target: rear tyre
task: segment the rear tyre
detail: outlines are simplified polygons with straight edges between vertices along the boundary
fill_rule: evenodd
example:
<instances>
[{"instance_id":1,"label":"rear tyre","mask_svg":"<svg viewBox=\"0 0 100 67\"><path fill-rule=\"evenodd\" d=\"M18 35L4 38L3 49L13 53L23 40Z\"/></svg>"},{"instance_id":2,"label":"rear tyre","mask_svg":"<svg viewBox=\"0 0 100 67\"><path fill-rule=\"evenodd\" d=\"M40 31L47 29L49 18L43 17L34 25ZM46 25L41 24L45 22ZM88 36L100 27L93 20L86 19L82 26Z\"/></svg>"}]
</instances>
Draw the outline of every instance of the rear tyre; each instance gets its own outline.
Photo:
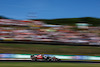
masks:
<instances>
[{"instance_id":1,"label":"rear tyre","mask_svg":"<svg viewBox=\"0 0 100 67\"><path fill-rule=\"evenodd\" d=\"M35 58L30 61L36 62L38 60Z\"/></svg>"}]
</instances>

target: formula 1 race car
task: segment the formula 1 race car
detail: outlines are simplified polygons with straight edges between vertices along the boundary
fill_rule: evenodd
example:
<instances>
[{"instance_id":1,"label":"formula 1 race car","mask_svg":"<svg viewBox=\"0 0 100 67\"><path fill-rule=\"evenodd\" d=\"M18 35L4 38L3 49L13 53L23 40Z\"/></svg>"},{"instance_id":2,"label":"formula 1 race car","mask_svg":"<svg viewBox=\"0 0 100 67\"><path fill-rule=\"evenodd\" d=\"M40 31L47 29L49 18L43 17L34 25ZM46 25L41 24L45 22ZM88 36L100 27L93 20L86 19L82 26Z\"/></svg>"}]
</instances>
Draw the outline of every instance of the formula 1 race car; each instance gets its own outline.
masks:
<instances>
[{"instance_id":1,"label":"formula 1 race car","mask_svg":"<svg viewBox=\"0 0 100 67\"><path fill-rule=\"evenodd\" d=\"M62 60L60 59L59 59L54 56L45 55L41 54L36 54L38 55L31 55L31 61L57 61L55 62Z\"/></svg>"}]
</instances>

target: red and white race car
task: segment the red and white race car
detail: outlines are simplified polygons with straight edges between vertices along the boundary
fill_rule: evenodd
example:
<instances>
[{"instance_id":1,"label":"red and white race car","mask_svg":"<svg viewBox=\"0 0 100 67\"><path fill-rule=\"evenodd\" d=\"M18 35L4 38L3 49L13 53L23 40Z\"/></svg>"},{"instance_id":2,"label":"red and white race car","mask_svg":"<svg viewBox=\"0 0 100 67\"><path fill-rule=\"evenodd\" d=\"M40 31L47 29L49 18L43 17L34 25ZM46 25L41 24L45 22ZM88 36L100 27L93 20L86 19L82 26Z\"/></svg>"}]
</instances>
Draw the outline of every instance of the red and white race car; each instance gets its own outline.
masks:
<instances>
[{"instance_id":1,"label":"red and white race car","mask_svg":"<svg viewBox=\"0 0 100 67\"><path fill-rule=\"evenodd\" d=\"M45 55L41 54L36 54L38 55L31 55L31 60L34 61L60 61L62 59L59 59L54 56Z\"/></svg>"}]
</instances>

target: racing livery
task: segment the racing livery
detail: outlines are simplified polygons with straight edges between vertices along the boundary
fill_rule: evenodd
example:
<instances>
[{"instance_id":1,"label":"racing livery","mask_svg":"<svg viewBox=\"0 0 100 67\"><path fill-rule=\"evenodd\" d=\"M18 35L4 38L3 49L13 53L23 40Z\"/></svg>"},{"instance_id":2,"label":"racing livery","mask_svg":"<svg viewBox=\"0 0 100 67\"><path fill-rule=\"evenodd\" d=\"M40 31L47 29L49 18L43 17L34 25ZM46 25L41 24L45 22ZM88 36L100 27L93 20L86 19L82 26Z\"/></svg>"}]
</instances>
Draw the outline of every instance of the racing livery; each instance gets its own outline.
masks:
<instances>
[{"instance_id":1,"label":"racing livery","mask_svg":"<svg viewBox=\"0 0 100 67\"><path fill-rule=\"evenodd\" d=\"M50 55L38 54L36 55L31 55L31 60L34 61L60 61L62 59L59 59L54 56Z\"/></svg>"}]
</instances>

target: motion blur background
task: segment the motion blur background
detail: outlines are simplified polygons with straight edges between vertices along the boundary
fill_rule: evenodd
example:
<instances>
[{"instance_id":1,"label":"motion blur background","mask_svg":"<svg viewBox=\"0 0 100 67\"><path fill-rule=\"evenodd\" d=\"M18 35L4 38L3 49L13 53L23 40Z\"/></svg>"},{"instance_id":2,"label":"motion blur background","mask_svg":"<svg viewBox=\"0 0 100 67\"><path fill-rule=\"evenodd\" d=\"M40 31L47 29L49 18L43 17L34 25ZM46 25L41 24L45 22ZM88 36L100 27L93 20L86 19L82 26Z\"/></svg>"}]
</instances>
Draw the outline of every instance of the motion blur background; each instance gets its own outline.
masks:
<instances>
[{"instance_id":1,"label":"motion blur background","mask_svg":"<svg viewBox=\"0 0 100 67\"><path fill-rule=\"evenodd\" d=\"M0 53L5 53L20 54L29 54L28 57L29 59L29 55L32 54L41 54L68 55L75 55L74 59L77 60L77 57L78 57L80 61L80 58L83 59L83 56L77 56L78 55L89 55L87 56L85 56L85 60L89 56L95 56L91 58L96 58L92 60L100 60L100 57L96 57L99 56L100 56L100 50L99 52L100 42L100 16L99 11L100 13L100 7L99 9L100 3L99 5L100 0L57 0L0 0ZM1 54L0 57L0 58L4 57L5 54ZM10 58L11 55L7 55L6 59Z\"/></svg>"}]
</instances>

